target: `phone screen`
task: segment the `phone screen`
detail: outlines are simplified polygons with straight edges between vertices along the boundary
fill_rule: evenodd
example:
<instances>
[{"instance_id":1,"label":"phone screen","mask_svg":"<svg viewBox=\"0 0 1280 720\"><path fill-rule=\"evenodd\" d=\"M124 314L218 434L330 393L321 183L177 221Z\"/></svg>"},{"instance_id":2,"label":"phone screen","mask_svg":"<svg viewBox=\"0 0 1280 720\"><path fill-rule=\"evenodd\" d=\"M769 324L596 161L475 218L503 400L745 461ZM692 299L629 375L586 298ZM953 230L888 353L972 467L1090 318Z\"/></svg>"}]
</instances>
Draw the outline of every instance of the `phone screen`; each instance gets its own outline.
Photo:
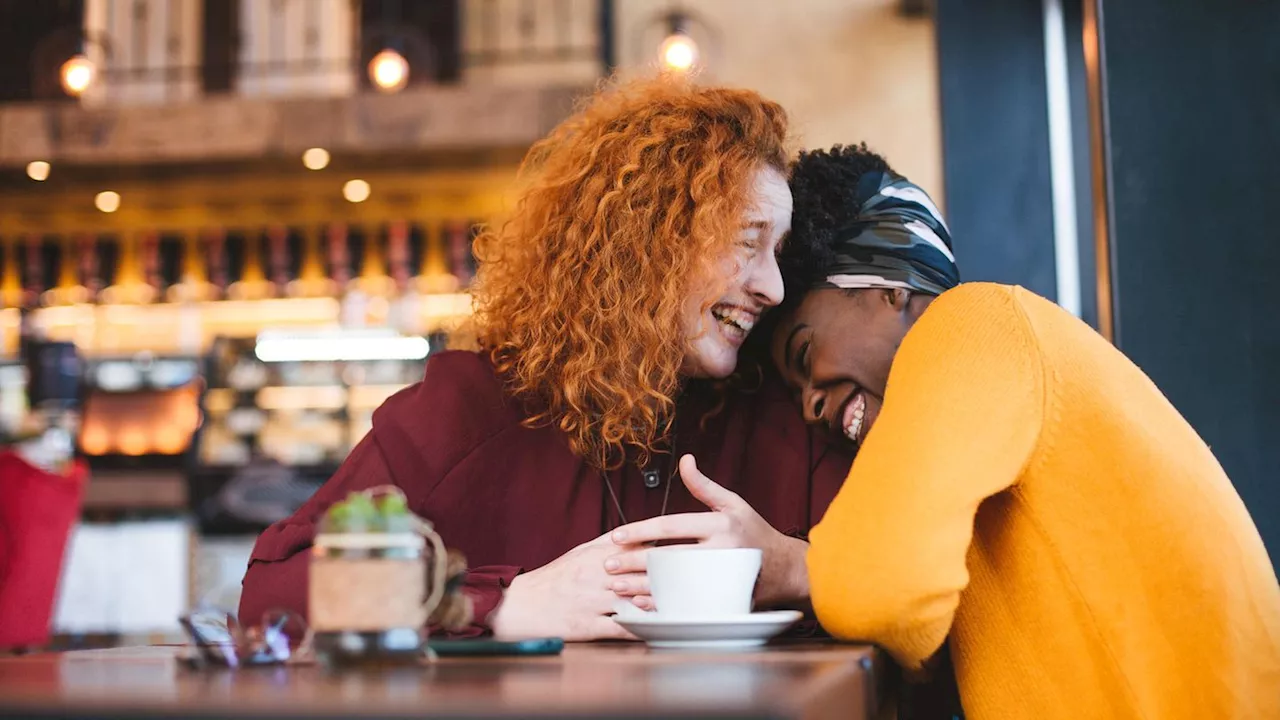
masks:
<instances>
[{"instance_id":1,"label":"phone screen","mask_svg":"<svg viewBox=\"0 0 1280 720\"><path fill-rule=\"evenodd\" d=\"M562 651L565 643L559 637L516 641L501 641L489 639L468 639L462 640L428 639L428 647L441 657L454 656L537 655L559 655Z\"/></svg>"}]
</instances>

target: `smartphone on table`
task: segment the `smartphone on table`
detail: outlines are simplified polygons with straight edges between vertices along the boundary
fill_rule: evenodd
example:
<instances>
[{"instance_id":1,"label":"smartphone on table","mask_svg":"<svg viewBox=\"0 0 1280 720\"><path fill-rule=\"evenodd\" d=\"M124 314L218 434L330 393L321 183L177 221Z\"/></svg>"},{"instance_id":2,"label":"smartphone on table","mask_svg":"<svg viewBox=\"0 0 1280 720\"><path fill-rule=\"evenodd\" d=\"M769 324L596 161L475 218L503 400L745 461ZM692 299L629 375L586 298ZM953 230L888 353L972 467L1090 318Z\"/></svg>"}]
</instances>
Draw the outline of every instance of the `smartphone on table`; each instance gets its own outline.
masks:
<instances>
[{"instance_id":1,"label":"smartphone on table","mask_svg":"<svg viewBox=\"0 0 1280 720\"><path fill-rule=\"evenodd\" d=\"M466 639L457 639L429 638L427 646L440 657L520 656L545 656L558 655L563 651L564 641L560 638L545 638L514 641L501 641L488 638Z\"/></svg>"}]
</instances>

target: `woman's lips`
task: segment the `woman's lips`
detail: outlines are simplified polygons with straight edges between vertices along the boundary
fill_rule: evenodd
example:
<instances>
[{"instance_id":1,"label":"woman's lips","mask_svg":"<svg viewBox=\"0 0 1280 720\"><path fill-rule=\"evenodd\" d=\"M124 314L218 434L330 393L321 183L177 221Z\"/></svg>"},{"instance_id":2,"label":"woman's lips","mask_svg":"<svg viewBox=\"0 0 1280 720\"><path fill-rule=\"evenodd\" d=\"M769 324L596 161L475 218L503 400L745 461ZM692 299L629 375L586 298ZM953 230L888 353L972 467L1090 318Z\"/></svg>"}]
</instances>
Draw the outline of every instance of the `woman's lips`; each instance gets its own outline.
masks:
<instances>
[{"instance_id":1,"label":"woman's lips","mask_svg":"<svg viewBox=\"0 0 1280 720\"><path fill-rule=\"evenodd\" d=\"M721 333L735 345L739 345L743 342L758 320L758 314L734 305L722 303L711 308L710 312Z\"/></svg>"}]
</instances>

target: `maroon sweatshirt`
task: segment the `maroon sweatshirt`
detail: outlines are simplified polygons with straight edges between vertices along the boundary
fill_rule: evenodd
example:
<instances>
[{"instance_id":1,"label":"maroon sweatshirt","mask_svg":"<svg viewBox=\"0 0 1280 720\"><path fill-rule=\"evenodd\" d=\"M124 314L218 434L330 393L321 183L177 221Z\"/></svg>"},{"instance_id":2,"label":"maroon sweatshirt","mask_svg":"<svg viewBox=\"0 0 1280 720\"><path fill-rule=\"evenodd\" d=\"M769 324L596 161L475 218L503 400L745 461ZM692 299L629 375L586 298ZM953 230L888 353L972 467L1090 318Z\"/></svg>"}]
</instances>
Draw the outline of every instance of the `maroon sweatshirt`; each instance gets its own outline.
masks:
<instances>
[{"instance_id":1,"label":"maroon sweatshirt","mask_svg":"<svg viewBox=\"0 0 1280 720\"><path fill-rule=\"evenodd\" d=\"M566 436L552 427L526 428L518 405L505 392L486 356L456 351L435 355L428 361L423 380L388 399L373 415L373 429L353 450L336 474L290 517L271 526L257 540L243 584L240 619L255 625L267 610L285 608L306 616L309 552L321 514L350 492L389 483L404 490L410 509L432 522L447 544L465 554L470 567L465 588L474 600L476 623L465 635L483 634L505 588L518 573L543 566L573 548L622 524L604 483L606 477L618 495L627 522L659 516L674 460L659 454L646 469L630 464L604 475L570 450ZM707 382L691 382L677 403L674 455L693 454L704 474L740 495L780 532L803 537L819 520L847 474L853 456L843 448L831 446L808 429L780 383L768 382L756 393L730 394L722 411L707 416L719 397ZM667 513L706 511L675 476L670 489ZM663 484L647 488L642 470L657 470Z\"/></svg>"}]
</instances>

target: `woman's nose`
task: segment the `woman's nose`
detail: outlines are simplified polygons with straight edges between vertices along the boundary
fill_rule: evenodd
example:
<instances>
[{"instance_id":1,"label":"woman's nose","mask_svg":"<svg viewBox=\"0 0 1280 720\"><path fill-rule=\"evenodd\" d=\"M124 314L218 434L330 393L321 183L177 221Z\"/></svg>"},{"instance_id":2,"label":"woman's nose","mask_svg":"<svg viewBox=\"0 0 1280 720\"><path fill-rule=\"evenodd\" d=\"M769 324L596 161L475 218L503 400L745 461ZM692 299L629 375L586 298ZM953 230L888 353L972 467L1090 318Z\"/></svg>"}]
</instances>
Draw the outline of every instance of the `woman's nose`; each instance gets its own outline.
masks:
<instances>
[{"instance_id":1,"label":"woman's nose","mask_svg":"<svg viewBox=\"0 0 1280 720\"><path fill-rule=\"evenodd\" d=\"M779 305L784 298L784 285L777 259L774 254L770 253L755 264L751 276L748 281L748 290L755 299L762 305L766 307L773 307Z\"/></svg>"}]
</instances>

